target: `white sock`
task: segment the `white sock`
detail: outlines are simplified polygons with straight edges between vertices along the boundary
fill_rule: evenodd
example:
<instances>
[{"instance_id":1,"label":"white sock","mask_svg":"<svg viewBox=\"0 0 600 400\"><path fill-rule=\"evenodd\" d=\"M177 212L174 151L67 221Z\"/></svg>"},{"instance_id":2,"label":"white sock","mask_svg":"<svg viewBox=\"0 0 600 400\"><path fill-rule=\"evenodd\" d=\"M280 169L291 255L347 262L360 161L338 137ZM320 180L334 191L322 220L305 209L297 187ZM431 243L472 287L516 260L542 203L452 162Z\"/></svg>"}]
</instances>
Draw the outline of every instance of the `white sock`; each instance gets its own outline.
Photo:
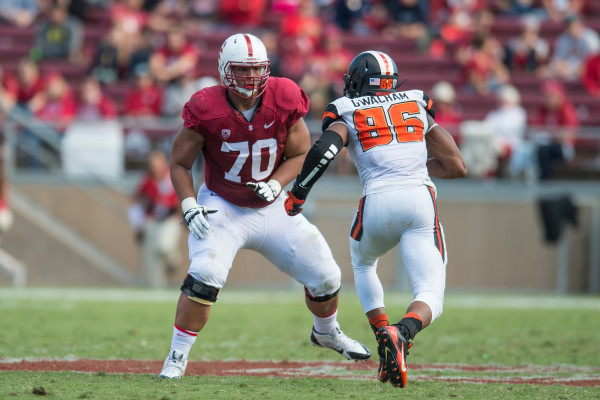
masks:
<instances>
[{"instance_id":1,"label":"white sock","mask_svg":"<svg viewBox=\"0 0 600 400\"><path fill-rule=\"evenodd\" d=\"M175 350L184 353L185 358L187 358L191 348L195 342L198 332L189 331L181 328L176 325L174 325L171 348L169 354L171 354Z\"/></svg>"},{"instance_id":2,"label":"white sock","mask_svg":"<svg viewBox=\"0 0 600 400\"><path fill-rule=\"evenodd\" d=\"M325 317L319 317L313 314L314 322L314 330L321 334L325 333L329 333L333 331L337 326L337 308L336 311L330 315Z\"/></svg>"}]
</instances>

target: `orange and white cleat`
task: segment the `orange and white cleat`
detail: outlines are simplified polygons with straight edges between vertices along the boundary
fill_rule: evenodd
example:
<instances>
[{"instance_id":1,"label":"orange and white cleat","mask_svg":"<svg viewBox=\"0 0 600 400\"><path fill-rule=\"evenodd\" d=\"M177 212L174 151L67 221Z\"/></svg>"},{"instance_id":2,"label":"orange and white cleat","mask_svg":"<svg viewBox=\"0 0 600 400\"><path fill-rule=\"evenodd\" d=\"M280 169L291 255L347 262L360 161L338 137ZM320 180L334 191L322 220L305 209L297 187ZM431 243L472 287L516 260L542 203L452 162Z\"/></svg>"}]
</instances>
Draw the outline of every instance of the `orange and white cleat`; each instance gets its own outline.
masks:
<instances>
[{"instance_id":1,"label":"orange and white cleat","mask_svg":"<svg viewBox=\"0 0 600 400\"><path fill-rule=\"evenodd\" d=\"M380 355L380 364L378 372L378 379L382 382L390 381L393 386L404 388L407 383L407 372L406 357L408 354L408 350L413 344L404 338L398 327L393 325L381 327L376 334L378 345L383 347L383 356Z\"/></svg>"}]
</instances>

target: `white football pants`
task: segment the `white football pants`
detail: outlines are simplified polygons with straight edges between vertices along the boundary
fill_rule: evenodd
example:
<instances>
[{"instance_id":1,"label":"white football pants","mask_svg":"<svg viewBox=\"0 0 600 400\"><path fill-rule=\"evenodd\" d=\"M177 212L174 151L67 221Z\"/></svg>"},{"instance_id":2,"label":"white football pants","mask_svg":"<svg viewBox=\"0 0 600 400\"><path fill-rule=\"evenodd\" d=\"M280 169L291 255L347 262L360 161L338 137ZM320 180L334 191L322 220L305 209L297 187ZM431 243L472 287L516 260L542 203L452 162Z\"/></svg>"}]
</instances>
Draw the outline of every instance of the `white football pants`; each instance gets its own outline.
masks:
<instances>
[{"instance_id":1,"label":"white football pants","mask_svg":"<svg viewBox=\"0 0 600 400\"><path fill-rule=\"evenodd\" d=\"M377 308L384 307L384 297L383 288L376 271L378 258L400 243L400 249L412 286L414 301L424 302L431 308L433 320L440 316L443 308L447 255L443 229L438 219L435 198L435 188L425 185L411 187L369 194L362 198L351 229L350 245L356 290L365 313Z\"/></svg>"},{"instance_id":2,"label":"white football pants","mask_svg":"<svg viewBox=\"0 0 600 400\"><path fill-rule=\"evenodd\" d=\"M263 255L283 272L287 274L306 287L311 295L316 297L331 294L338 290L341 284L341 272L326 241L317 228L302 215L291 217L287 215L284 205L285 196L283 193L272 203L263 208L251 208L235 206L208 189L204 184L199 191L197 200L200 205L218 209L216 213L208 215L207 219L210 225L210 233L207 238L199 240L190 234L188 238L189 256L191 261L189 272L194 278L210 286L222 288L225 283L234 258L239 249L248 249L256 251Z\"/></svg>"}]
</instances>

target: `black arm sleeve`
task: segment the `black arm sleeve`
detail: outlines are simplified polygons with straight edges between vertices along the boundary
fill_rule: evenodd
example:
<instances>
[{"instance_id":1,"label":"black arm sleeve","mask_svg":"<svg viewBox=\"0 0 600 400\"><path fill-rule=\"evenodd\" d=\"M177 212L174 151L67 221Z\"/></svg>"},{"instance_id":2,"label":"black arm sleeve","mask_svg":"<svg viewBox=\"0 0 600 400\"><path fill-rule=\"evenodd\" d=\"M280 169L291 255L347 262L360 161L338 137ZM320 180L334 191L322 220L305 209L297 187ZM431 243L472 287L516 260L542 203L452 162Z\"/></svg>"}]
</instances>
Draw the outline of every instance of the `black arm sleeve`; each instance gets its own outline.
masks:
<instances>
[{"instance_id":1,"label":"black arm sleeve","mask_svg":"<svg viewBox=\"0 0 600 400\"><path fill-rule=\"evenodd\" d=\"M297 177L292 189L291 193L300 200L305 200L315 182L322 176L329 164L337 154L343 148L343 140L339 134L331 130L326 130L318 140L312 147L307 154L301 172Z\"/></svg>"}]
</instances>

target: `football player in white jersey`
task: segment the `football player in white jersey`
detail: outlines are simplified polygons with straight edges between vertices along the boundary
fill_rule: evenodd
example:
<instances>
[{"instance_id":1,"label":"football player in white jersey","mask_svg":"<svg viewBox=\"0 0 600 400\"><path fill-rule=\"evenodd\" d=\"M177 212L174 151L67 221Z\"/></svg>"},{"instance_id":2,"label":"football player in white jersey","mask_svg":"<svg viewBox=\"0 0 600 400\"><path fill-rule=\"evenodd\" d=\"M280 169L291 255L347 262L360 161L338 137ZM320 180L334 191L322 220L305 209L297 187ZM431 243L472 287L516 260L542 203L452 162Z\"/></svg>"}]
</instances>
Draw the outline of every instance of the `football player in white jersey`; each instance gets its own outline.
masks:
<instances>
[{"instance_id":1,"label":"football player in white jersey","mask_svg":"<svg viewBox=\"0 0 600 400\"><path fill-rule=\"evenodd\" d=\"M429 177L449 179L466 176L466 165L453 139L448 132L434 122L435 112L432 101L422 90L398 91L398 71L394 62L387 54L376 51L365 51L353 59L344 78L345 85L344 96L329 104L323 114L323 134L308 153L302 169L285 203L288 215L298 214L310 190L342 147L346 146L357 168L363 187L363 193L350 232L350 245L356 290L365 313L376 336L380 361L378 379L403 388L406 384L406 356L416 334L442 314L447 256L443 230L437 214L436 189ZM383 288L376 271L378 258L398 244L412 284L414 298L400 322L390 324L385 310Z\"/></svg>"}]
</instances>

